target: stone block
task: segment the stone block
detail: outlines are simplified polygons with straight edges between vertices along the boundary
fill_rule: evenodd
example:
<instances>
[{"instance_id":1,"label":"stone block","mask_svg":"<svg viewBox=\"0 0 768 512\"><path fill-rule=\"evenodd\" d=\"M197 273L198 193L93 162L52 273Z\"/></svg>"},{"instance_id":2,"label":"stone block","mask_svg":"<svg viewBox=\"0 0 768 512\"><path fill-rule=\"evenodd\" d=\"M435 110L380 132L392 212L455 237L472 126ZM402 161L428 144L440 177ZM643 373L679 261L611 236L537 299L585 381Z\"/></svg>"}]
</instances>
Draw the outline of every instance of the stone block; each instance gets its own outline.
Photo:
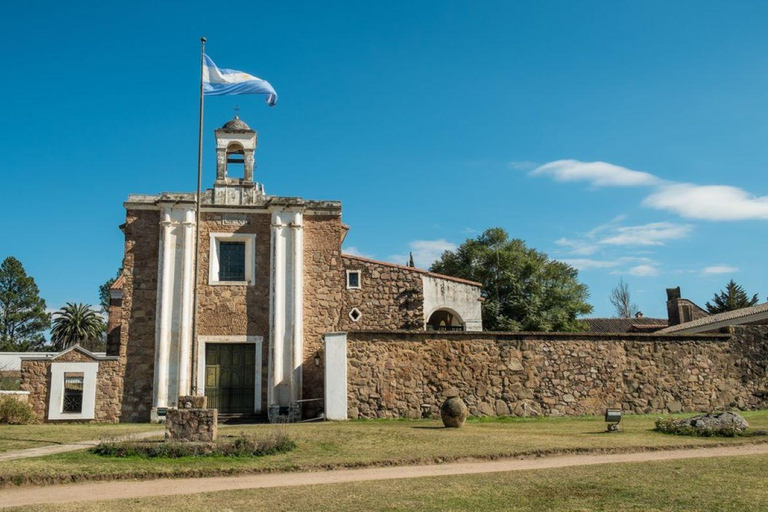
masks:
<instances>
[{"instance_id":1,"label":"stone block","mask_svg":"<svg viewBox=\"0 0 768 512\"><path fill-rule=\"evenodd\" d=\"M217 438L217 431L218 413L217 409L169 409L166 416L166 429L165 438L170 441L187 442L214 442Z\"/></svg>"}]
</instances>

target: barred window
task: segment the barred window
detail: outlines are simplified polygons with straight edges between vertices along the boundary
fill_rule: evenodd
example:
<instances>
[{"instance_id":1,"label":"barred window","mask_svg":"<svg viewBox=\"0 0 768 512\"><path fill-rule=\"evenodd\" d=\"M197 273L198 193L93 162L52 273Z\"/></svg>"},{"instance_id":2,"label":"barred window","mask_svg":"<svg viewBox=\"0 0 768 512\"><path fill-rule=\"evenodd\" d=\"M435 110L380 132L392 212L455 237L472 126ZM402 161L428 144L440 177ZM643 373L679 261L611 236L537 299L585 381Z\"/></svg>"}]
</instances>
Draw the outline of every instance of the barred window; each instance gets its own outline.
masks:
<instances>
[{"instance_id":1,"label":"barred window","mask_svg":"<svg viewBox=\"0 0 768 512\"><path fill-rule=\"evenodd\" d=\"M245 269L246 261L245 254L246 246L245 242L239 241L219 241L219 248L220 253L219 262L219 281L246 281L246 276Z\"/></svg>"},{"instance_id":2,"label":"barred window","mask_svg":"<svg viewBox=\"0 0 768 512\"><path fill-rule=\"evenodd\" d=\"M84 377L82 373L75 374L69 373L64 373L64 393L63 408L62 412L69 413L82 413L83 395L83 387Z\"/></svg>"}]
</instances>

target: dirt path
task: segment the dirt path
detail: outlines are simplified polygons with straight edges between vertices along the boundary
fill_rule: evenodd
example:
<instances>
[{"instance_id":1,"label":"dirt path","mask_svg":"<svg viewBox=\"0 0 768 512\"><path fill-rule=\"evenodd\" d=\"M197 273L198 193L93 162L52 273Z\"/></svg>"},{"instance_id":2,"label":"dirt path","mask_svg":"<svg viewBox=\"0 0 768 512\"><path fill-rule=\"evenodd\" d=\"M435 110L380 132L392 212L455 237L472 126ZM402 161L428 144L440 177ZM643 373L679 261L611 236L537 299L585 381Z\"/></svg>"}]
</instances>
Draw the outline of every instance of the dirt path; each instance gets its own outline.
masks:
<instances>
[{"instance_id":1,"label":"dirt path","mask_svg":"<svg viewBox=\"0 0 768 512\"><path fill-rule=\"evenodd\" d=\"M75 451L98 445L101 440L87 440L73 443L56 445L51 445L35 448L0 453L0 462L19 459L37 457ZM144 439L156 436L162 436L165 430L157 430L140 433L124 435L119 437L129 439Z\"/></svg>"},{"instance_id":2,"label":"dirt path","mask_svg":"<svg viewBox=\"0 0 768 512\"><path fill-rule=\"evenodd\" d=\"M0 508L39 504L90 501L104 501L105 497L118 499L190 494L234 490L285 487L381 480L388 480L438 476L476 474L632 462L661 461L681 459L749 455L768 455L768 444L759 444L666 451L600 455L578 455L531 459L511 459L492 461L419 466L407 466L311 472L279 473L226 477L167 479L144 481L127 481L9 489L0 491Z\"/></svg>"}]
</instances>

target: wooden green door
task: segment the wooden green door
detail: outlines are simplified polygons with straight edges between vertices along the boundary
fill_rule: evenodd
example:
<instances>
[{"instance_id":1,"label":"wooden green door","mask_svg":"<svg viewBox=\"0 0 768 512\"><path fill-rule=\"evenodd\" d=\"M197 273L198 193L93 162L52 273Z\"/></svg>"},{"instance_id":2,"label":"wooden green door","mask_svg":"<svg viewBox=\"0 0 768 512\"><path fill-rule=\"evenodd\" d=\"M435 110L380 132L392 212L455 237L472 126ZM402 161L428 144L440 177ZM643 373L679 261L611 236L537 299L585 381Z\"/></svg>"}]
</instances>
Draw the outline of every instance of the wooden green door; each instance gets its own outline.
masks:
<instances>
[{"instance_id":1,"label":"wooden green door","mask_svg":"<svg viewBox=\"0 0 768 512\"><path fill-rule=\"evenodd\" d=\"M217 344L207 343L205 353L206 375L205 394L208 398L208 407L218 409L220 413L254 413L255 373L255 345L235 343L229 344Z\"/></svg>"}]
</instances>

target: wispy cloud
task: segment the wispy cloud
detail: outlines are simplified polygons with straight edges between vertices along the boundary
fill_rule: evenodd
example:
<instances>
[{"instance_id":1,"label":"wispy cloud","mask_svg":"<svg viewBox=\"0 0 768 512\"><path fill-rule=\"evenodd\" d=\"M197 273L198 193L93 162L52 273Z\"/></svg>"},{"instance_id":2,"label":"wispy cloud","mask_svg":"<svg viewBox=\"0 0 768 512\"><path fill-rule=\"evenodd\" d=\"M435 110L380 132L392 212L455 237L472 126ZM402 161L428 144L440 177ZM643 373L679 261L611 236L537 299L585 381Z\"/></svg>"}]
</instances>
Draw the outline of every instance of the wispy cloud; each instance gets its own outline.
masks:
<instances>
[{"instance_id":1,"label":"wispy cloud","mask_svg":"<svg viewBox=\"0 0 768 512\"><path fill-rule=\"evenodd\" d=\"M409 247L410 251L413 255L415 266L422 268L427 268L433 264L446 251L452 251L456 249L457 245L444 239L436 240L416 240L409 243ZM393 254L388 259L394 263L403 264L408 261L408 254Z\"/></svg>"},{"instance_id":2,"label":"wispy cloud","mask_svg":"<svg viewBox=\"0 0 768 512\"><path fill-rule=\"evenodd\" d=\"M554 242L559 246L566 248L570 254L581 256L589 256L595 254L600 248L597 244L582 240L565 238L560 238Z\"/></svg>"},{"instance_id":3,"label":"wispy cloud","mask_svg":"<svg viewBox=\"0 0 768 512\"><path fill-rule=\"evenodd\" d=\"M630 268L627 272L631 275L641 277L651 277L659 275L659 269L657 266L650 264L642 264Z\"/></svg>"},{"instance_id":4,"label":"wispy cloud","mask_svg":"<svg viewBox=\"0 0 768 512\"><path fill-rule=\"evenodd\" d=\"M567 258L560 260L580 270L601 269L609 269L628 268L635 264L656 264L650 258L638 257L617 257L619 258L607 259L575 258Z\"/></svg>"},{"instance_id":5,"label":"wispy cloud","mask_svg":"<svg viewBox=\"0 0 768 512\"><path fill-rule=\"evenodd\" d=\"M525 171L530 170L538 166L537 162L530 161L512 161L508 163L509 167L515 170L520 170Z\"/></svg>"},{"instance_id":6,"label":"wispy cloud","mask_svg":"<svg viewBox=\"0 0 768 512\"><path fill-rule=\"evenodd\" d=\"M687 237L692 230L692 226L688 225L677 224L669 222L656 222L637 226L615 227L613 234L603 239L598 243L610 245L628 245L651 246L664 245L664 243L671 240L675 240Z\"/></svg>"},{"instance_id":7,"label":"wispy cloud","mask_svg":"<svg viewBox=\"0 0 768 512\"><path fill-rule=\"evenodd\" d=\"M660 184L662 180L651 174L634 170L604 162L583 162L576 160L558 160L538 167L531 172L531 176L548 176L560 182L587 182L596 187L627 187L650 186Z\"/></svg>"},{"instance_id":8,"label":"wispy cloud","mask_svg":"<svg viewBox=\"0 0 768 512\"><path fill-rule=\"evenodd\" d=\"M768 220L768 196L757 197L739 188L728 186L702 186L684 183L664 186L651 194L643 200L643 205L660 210L665 210L674 212L685 218L718 221L758 220Z\"/></svg>"},{"instance_id":9,"label":"wispy cloud","mask_svg":"<svg viewBox=\"0 0 768 512\"><path fill-rule=\"evenodd\" d=\"M559 182L586 182L595 187L644 187L653 189L642 201L642 205L654 209L673 212L685 218L715 221L768 220L768 196L758 196L736 187L724 185L701 185L665 180L647 172L634 170L604 162L584 162L576 160L558 160L538 167L530 172L530 176L547 176Z\"/></svg>"},{"instance_id":10,"label":"wispy cloud","mask_svg":"<svg viewBox=\"0 0 768 512\"><path fill-rule=\"evenodd\" d=\"M716 265L712 266L709 266L703 269L703 274L724 274L735 273L739 271L739 268L733 266L725 265Z\"/></svg>"}]
</instances>

